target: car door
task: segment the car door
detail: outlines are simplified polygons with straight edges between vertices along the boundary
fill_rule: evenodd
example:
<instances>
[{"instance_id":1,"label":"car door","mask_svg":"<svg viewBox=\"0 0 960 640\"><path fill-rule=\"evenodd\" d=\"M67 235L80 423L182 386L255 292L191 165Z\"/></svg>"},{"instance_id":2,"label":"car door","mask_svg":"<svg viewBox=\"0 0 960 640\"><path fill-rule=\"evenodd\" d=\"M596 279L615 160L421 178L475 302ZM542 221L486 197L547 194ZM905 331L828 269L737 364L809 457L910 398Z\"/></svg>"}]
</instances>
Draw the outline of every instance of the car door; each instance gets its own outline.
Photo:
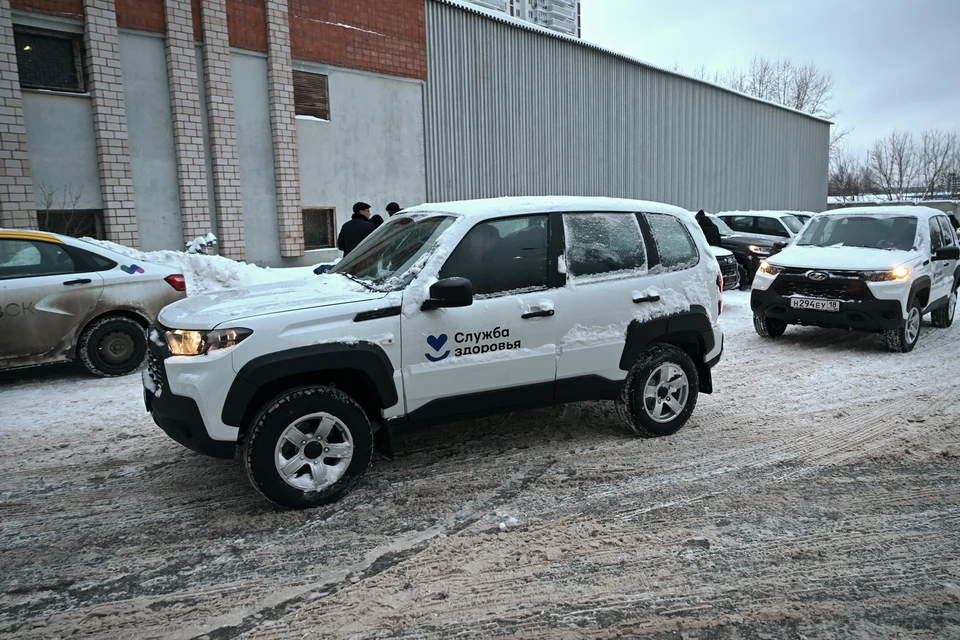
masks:
<instances>
[{"instance_id":1,"label":"car door","mask_svg":"<svg viewBox=\"0 0 960 640\"><path fill-rule=\"evenodd\" d=\"M73 259L60 243L22 238L0 238L0 361L47 356L57 360L58 351L72 345L74 333L97 304L103 288L102 278L97 273L78 273L78 268Z\"/></svg>"},{"instance_id":2,"label":"car door","mask_svg":"<svg viewBox=\"0 0 960 640\"><path fill-rule=\"evenodd\" d=\"M932 303L948 296L953 282L955 261L946 260L930 261L931 285L930 302ZM932 217L929 222L931 257L940 249L946 246L952 246L953 238L948 234L944 234L944 230L939 221L939 217Z\"/></svg>"},{"instance_id":3,"label":"car door","mask_svg":"<svg viewBox=\"0 0 960 640\"><path fill-rule=\"evenodd\" d=\"M637 215L629 212L562 213L564 244L563 263L568 285L558 291L558 309L564 313L557 318L559 341L557 384L558 395L562 397L576 396L577 388L589 385L591 377L598 375L609 380L622 380L627 373L618 367L623 354L627 329L636 314L642 315L655 310L663 278L649 273L648 257L644 238Z\"/></svg>"},{"instance_id":4,"label":"car door","mask_svg":"<svg viewBox=\"0 0 960 640\"><path fill-rule=\"evenodd\" d=\"M703 277L696 271L701 259L700 252L693 238L684 224L677 218L671 215L646 212L645 216L658 252L665 296L675 294L688 305L700 304L712 319L715 319L719 301L719 290L715 287L706 287L707 291L716 291L716 298L702 299L691 298L689 294L696 290L691 285L690 279Z\"/></svg>"},{"instance_id":5,"label":"car door","mask_svg":"<svg viewBox=\"0 0 960 640\"><path fill-rule=\"evenodd\" d=\"M403 316L401 326L403 375L407 413L415 420L441 419L551 400L556 374L556 288L548 284L548 256L549 220L547 215L528 215L479 222L468 231L441 268L438 278L463 277L472 281L475 294L471 306L418 311L411 317Z\"/></svg>"}]
</instances>

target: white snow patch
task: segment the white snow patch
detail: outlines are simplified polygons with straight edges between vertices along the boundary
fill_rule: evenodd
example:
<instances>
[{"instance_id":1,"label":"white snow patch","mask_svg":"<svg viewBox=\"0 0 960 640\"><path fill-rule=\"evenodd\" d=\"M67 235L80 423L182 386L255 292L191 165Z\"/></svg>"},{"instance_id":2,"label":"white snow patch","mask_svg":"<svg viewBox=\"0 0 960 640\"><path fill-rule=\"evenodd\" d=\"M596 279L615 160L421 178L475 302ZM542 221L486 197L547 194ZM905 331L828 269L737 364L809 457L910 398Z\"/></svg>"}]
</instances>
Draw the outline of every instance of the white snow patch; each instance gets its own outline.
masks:
<instances>
[{"instance_id":1,"label":"white snow patch","mask_svg":"<svg viewBox=\"0 0 960 640\"><path fill-rule=\"evenodd\" d=\"M330 120L309 115L295 115L295 119L299 120L321 122L330 122Z\"/></svg>"},{"instance_id":2,"label":"white snow patch","mask_svg":"<svg viewBox=\"0 0 960 640\"><path fill-rule=\"evenodd\" d=\"M188 253L168 250L144 252L111 242L87 238L82 239L87 242L139 261L169 265L173 270L184 275L187 283L187 293L191 296L217 290L296 280L308 281L316 277L313 273L313 267L280 268L272 269L236 261L220 256Z\"/></svg>"}]
</instances>

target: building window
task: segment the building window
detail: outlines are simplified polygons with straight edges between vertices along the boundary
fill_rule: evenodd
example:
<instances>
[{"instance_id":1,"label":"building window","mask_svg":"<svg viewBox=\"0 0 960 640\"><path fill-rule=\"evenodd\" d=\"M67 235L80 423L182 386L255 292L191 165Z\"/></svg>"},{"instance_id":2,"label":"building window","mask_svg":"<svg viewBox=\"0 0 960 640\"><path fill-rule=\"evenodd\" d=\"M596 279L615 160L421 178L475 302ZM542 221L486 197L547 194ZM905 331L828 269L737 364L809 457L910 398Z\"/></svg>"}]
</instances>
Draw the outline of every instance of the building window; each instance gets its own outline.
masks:
<instances>
[{"instance_id":1,"label":"building window","mask_svg":"<svg viewBox=\"0 0 960 640\"><path fill-rule=\"evenodd\" d=\"M80 93L85 91L83 71L82 40L79 35L14 26L14 31L20 87Z\"/></svg>"},{"instance_id":2,"label":"building window","mask_svg":"<svg viewBox=\"0 0 960 640\"><path fill-rule=\"evenodd\" d=\"M310 116L324 120L330 120L330 115L328 93L328 76L321 74L317 74L298 71L293 71L293 79L295 110L297 116Z\"/></svg>"},{"instance_id":3,"label":"building window","mask_svg":"<svg viewBox=\"0 0 960 640\"><path fill-rule=\"evenodd\" d=\"M103 240L102 210L71 210L41 210L37 212L37 217L39 230L74 237L89 237Z\"/></svg>"},{"instance_id":4,"label":"building window","mask_svg":"<svg viewBox=\"0 0 960 640\"><path fill-rule=\"evenodd\" d=\"M303 220L305 251L332 248L336 247L335 228L335 208L304 208L302 212Z\"/></svg>"}]
</instances>

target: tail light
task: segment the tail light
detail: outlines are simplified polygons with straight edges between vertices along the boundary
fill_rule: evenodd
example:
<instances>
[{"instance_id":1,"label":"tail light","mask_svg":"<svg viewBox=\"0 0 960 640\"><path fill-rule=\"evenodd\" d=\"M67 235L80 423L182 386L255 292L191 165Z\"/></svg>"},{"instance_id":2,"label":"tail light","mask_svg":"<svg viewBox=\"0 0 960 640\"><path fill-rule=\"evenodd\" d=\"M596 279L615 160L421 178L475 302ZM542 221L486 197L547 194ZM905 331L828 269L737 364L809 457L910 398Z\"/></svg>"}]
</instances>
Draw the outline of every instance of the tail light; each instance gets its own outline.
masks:
<instances>
[{"instance_id":1,"label":"tail light","mask_svg":"<svg viewBox=\"0 0 960 640\"><path fill-rule=\"evenodd\" d=\"M718 315L723 313L724 304L723 299L723 288L724 290L722 273L718 273L717 278L717 284L719 292Z\"/></svg>"},{"instance_id":2,"label":"tail light","mask_svg":"<svg viewBox=\"0 0 960 640\"><path fill-rule=\"evenodd\" d=\"M174 289L179 292L186 292L186 283L184 275L180 274L171 274L163 279Z\"/></svg>"}]
</instances>

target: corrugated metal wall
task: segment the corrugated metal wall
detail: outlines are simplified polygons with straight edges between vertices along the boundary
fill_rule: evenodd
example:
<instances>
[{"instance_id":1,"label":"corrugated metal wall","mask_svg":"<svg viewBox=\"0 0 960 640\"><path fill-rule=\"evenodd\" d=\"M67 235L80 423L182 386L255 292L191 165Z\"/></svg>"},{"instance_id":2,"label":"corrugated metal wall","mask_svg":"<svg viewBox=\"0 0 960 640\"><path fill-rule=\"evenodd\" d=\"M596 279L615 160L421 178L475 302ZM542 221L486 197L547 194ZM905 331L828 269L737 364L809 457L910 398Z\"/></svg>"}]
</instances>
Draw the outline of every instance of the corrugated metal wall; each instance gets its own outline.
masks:
<instances>
[{"instance_id":1,"label":"corrugated metal wall","mask_svg":"<svg viewBox=\"0 0 960 640\"><path fill-rule=\"evenodd\" d=\"M439 0L426 0L428 77L425 87L425 128L428 200L435 201L514 195L605 195L662 201L694 210L772 209L821 210L826 208L829 126L826 122L649 67L596 48L513 25Z\"/></svg>"}]
</instances>

